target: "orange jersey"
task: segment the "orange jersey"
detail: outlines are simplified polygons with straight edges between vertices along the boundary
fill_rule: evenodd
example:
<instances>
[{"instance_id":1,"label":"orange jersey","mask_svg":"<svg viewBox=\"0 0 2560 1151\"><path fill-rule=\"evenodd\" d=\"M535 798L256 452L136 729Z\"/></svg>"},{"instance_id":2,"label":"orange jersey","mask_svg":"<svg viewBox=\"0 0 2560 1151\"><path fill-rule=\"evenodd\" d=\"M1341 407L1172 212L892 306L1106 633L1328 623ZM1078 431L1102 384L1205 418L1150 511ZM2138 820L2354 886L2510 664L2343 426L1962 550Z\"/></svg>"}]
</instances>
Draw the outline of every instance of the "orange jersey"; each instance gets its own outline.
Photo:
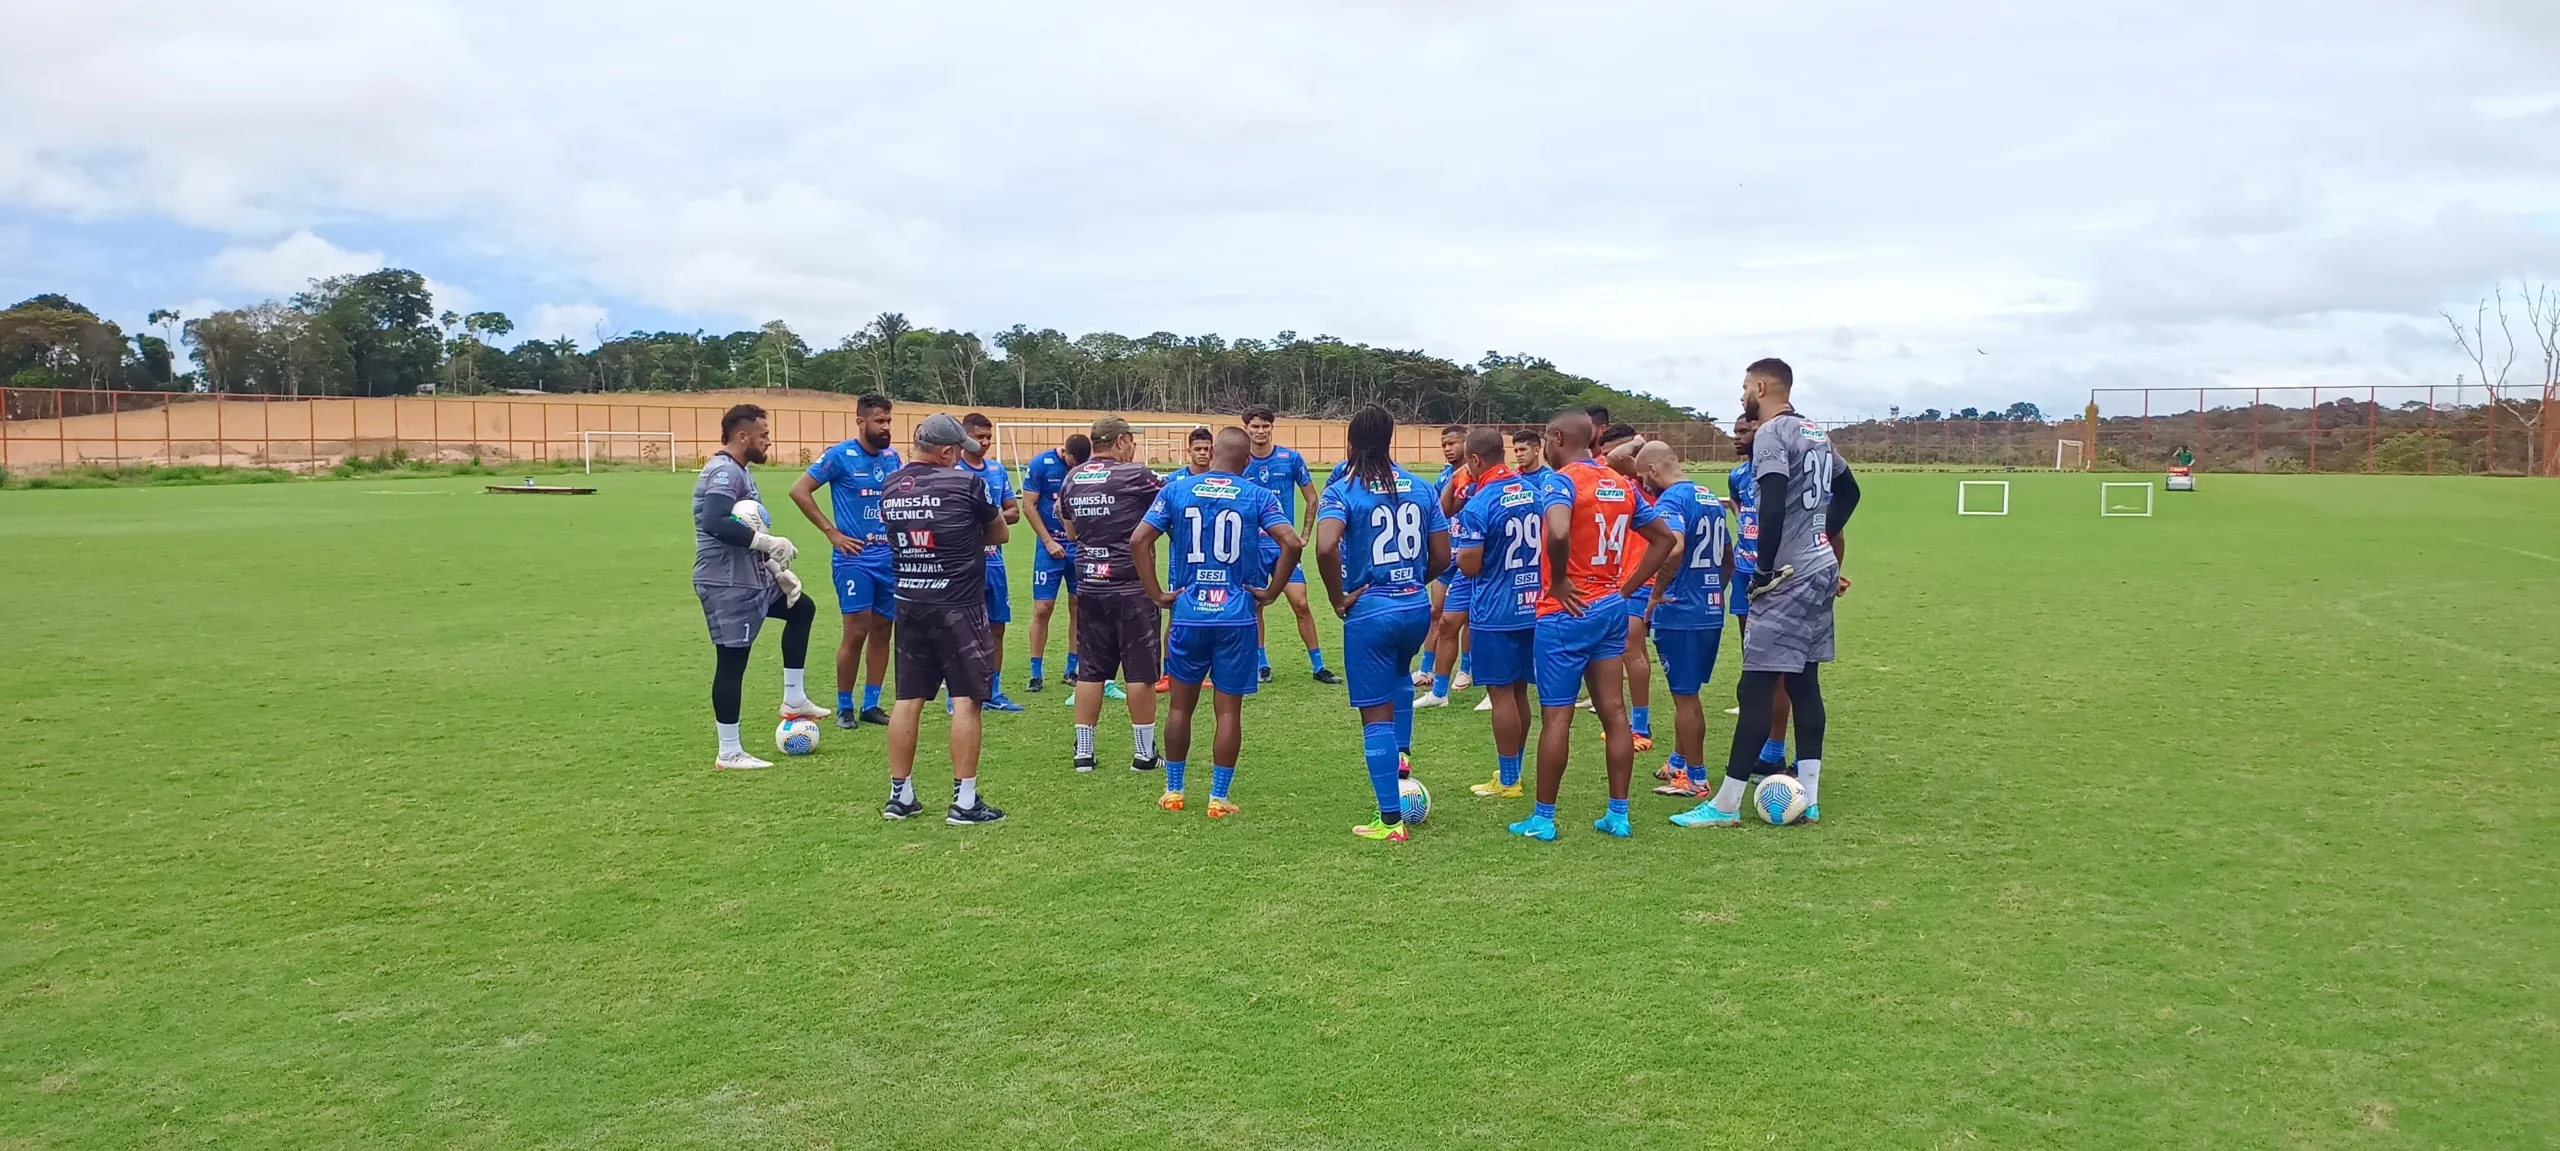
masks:
<instances>
[{"instance_id":1,"label":"orange jersey","mask_svg":"<svg viewBox=\"0 0 2560 1151\"><path fill-rule=\"evenodd\" d=\"M1643 565L1648 546L1641 533L1630 531L1624 541L1623 571L1639 570ZM1627 480L1628 486L1642 505L1649 508L1655 503L1654 497L1646 493L1641 485Z\"/></svg>"},{"instance_id":2,"label":"orange jersey","mask_svg":"<svg viewBox=\"0 0 2560 1151\"><path fill-rule=\"evenodd\" d=\"M1586 604L1616 596L1626 570L1628 538L1633 529L1652 523L1659 515L1651 502L1642 500L1634 484L1596 461L1584 460L1565 465L1557 474L1571 485L1569 497L1564 485L1556 485L1545 497L1543 508L1568 508L1568 577ZM1538 602L1538 615L1544 617L1564 610L1549 591Z\"/></svg>"}]
</instances>

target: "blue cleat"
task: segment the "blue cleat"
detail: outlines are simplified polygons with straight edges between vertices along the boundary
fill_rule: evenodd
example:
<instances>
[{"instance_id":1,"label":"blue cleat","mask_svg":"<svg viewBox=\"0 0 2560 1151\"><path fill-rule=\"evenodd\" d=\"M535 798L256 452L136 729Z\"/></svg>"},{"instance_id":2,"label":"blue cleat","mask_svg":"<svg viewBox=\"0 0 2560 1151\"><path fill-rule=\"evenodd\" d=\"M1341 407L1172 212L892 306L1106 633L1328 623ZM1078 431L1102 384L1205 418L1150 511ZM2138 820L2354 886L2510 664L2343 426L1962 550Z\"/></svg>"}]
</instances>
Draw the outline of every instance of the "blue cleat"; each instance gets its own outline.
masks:
<instances>
[{"instance_id":1,"label":"blue cleat","mask_svg":"<svg viewBox=\"0 0 2560 1151\"><path fill-rule=\"evenodd\" d=\"M1509 825L1508 830L1511 834L1550 843L1557 839L1557 829L1553 819L1533 816Z\"/></svg>"},{"instance_id":2,"label":"blue cleat","mask_svg":"<svg viewBox=\"0 0 2560 1151\"><path fill-rule=\"evenodd\" d=\"M1600 832L1620 839L1631 838L1632 832L1628 816L1623 814L1612 812L1595 821L1593 827Z\"/></svg>"},{"instance_id":3,"label":"blue cleat","mask_svg":"<svg viewBox=\"0 0 2560 1151\"><path fill-rule=\"evenodd\" d=\"M1019 713L1025 711L1024 707L1003 694L997 694L984 703L984 710Z\"/></svg>"},{"instance_id":4,"label":"blue cleat","mask_svg":"<svg viewBox=\"0 0 2560 1151\"><path fill-rule=\"evenodd\" d=\"M1727 814L1716 809L1712 802L1703 802L1692 810L1670 816L1669 820L1674 826L1695 829L1738 828L1742 822L1739 812Z\"/></svg>"},{"instance_id":5,"label":"blue cleat","mask_svg":"<svg viewBox=\"0 0 2560 1151\"><path fill-rule=\"evenodd\" d=\"M1816 805L1809 805L1805 812L1800 816L1798 822L1805 824L1818 824L1820 820L1819 808L1817 803Z\"/></svg>"}]
</instances>

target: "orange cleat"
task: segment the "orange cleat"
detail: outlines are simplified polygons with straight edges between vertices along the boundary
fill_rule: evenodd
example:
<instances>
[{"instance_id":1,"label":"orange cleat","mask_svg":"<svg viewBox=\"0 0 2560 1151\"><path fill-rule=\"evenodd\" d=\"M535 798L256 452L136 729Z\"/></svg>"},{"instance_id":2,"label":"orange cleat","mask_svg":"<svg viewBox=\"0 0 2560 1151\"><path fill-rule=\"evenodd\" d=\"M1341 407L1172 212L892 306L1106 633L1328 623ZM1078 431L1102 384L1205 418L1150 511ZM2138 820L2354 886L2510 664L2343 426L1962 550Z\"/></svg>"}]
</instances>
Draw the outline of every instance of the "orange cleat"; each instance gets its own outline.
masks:
<instances>
[{"instance_id":1,"label":"orange cleat","mask_svg":"<svg viewBox=\"0 0 2560 1151\"><path fill-rule=\"evenodd\" d=\"M1211 798L1206 813L1209 819L1220 819L1240 813L1240 807L1229 800L1220 798Z\"/></svg>"},{"instance_id":2,"label":"orange cleat","mask_svg":"<svg viewBox=\"0 0 2560 1151\"><path fill-rule=\"evenodd\" d=\"M1654 741L1649 735L1637 733L1632 735L1632 749L1636 752L1650 752L1654 747Z\"/></svg>"},{"instance_id":3,"label":"orange cleat","mask_svg":"<svg viewBox=\"0 0 2560 1151\"><path fill-rule=\"evenodd\" d=\"M1167 791L1161 795L1157 802L1158 806L1163 810L1170 812L1182 812L1185 808L1185 798L1183 793L1178 791Z\"/></svg>"}]
</instances>

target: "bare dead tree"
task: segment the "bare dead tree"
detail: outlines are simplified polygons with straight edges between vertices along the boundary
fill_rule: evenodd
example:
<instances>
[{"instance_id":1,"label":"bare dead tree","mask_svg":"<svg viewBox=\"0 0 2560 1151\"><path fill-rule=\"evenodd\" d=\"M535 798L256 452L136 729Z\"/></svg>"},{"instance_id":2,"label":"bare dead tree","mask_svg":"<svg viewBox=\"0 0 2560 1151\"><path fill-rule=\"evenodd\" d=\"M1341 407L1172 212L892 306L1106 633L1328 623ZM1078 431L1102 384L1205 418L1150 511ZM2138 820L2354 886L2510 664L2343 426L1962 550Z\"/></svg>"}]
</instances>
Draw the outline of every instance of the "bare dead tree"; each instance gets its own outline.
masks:
<instances>
[{"instance_id":1,"label":"bare dead tree","mask_svg":"<svg viewBox=\"0 0 2560 1151\"><path fill-rule=\"evenodd\" d=\"M2502 283L2493 287L2493 296L2478 302L2473 320L2468 328L2449 311L2440 311L2464 355L2473 362L2490 397L2484 411L2493 422L2502 403L2502 392L2518 356L2518 347L2513 337ZM2495 316L2503 344L2503 354L2487 338L2486 321ZM2487 461L2488 471L2496 472L2496 460L2492 458ZM2528 453L2532 452L2531 439L2528 435Z\"/></svg>"}]
</instances>

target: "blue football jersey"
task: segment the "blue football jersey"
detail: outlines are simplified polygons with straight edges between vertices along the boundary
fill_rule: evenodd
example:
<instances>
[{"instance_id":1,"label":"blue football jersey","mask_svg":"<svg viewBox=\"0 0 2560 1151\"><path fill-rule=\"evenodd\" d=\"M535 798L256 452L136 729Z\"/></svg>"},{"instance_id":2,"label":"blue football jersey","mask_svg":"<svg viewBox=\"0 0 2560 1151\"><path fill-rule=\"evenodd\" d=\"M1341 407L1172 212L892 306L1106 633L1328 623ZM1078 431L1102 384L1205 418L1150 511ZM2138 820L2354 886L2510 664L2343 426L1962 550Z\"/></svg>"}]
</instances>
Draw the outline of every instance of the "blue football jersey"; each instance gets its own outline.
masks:
<instances>
[{"instance_id":1,"label":"blue football jersey","mask_svg":"<svg viewBox=\"0 0 2560 1151\"><path fill-rule=\"evenodd\" d=\"M1515 476L1485 485L1468 497L1452 530L1453 550L1481 549L1482 565L1472 581L1473 595L1469 608L1469 627L1490 632L1522 630L1535 627L1537 603L1542 592L1544 521L1541 493L1526 479Z\"/></svg>"},{"instance_id":2,"label":"blue football jersey","mask_svg":"<svg viewBox=\"0 0 2560 1151\"><path fill-rule=\"evenodd\" d=\"M1171 620L1175 625L1250 626L1256 622L1251 587L1264 577L1258 540L1274 527L1289 526L1275 495L1233 473L1213 472L1177 477L1155 499L1143 521L1164 536L1170 547L1168 587L1177 595Z\"/></svg>"},{"instance_id":3,"label":"blue football jersey","mask_svg":"<svg viewBox=\"0 0 2560 1151\"><path fill-rule=\"evenodd\" d=\"M1063 535L1064 527L1056 506L1057 497L1072 466L1059 450L1051 449L1036 456L1026 467L1019 492L1032 501L1033 513L1039 516L1053 537Z\"/></svg>"},{"instance_id":4,"label":"blue football jersey","mask_svg":"<svg viewBox=\"0 0 2560 1151\"><path fill-rule=\"evenodd\" d=\"M1319 497L1318 520L1332 519L1345 525L1341 548L1345 592L1367 590L1353 607L1352 618L1393 610L1430 610L1424 587L1432 573L1426 571L1429 536L1446 534L1449 526L1428 485L1398 466L1391 481L1376 488L1350 476L1326 488Z\"/></svg>"},{"instance_id":5,"label":"blue football jersey","mask_svg":"<svg viewBox=\"0 0 2560 1151\"><path fill-rule=\"evenodd\" d=\"M1264 488L1276 497L1283 517L1293 523L1297 520L1296 498L1301 487L1312 485L1313 477L1303 456L1293 449L1275 444L1269 455L1259 457L1249 456L1242 475L1244 479Z\"/></svg>"},{"instance_id":6,"label":"blue football jersey","mask_svg":"<svg viewBox=\"0 0 2560 1151\"><path fill-rule=\"evenodd\" d=\"M1664 492L1656 504L1662 522L1680 535L1682 550L1674 580L1655 605L1652 626L1666 629L1721 628L1724 618L1723 564L1731 546L1724 507L1685 479Z\"/></svg>"},{"instance_id":7,"label":"blue football jersey","mask_svg":"<svg viewBox=\"0 0 2560 1151\"><path fill-rule=\"evenodd\" d=\"M964 457L958 463L959 467L972 471L979 475L989 503L1000 510L1006 501L1015 498L1010 473L1002 464L989 457L977 465L970 465ZM1001 564L1003 556L1002 545L988 544L984 549L989 562Z\"/></svg>"},{"instance_id":8,"label":"blue football jersey","mask_svg":"<svg viewBox=\"0 0 2560 1151\"><path fill-rule=\"evenodd\" d=\"M834 519L839 531L867 545L860 555L847 561L885 569L893 564L888 534L880 512L880 498L889 476L903 466L894 447L875 454L856 440L847 440L830 449L806 471L809 478L829 488Z\"/></svg>"},{"instance_id":9,"label":"blue football jersey","mask_svg":"<svg viewBox=\"0 0 2560 1151\"><path fill-rule=\"evenodd\" d=\"M1746 462L1730 470L1728 481L1731 498L1736 502L1735 565L1738 576L1755 573L1758 536L1757 503L1755 473L1751 464Z\"/></svg>"}]
</instances>

